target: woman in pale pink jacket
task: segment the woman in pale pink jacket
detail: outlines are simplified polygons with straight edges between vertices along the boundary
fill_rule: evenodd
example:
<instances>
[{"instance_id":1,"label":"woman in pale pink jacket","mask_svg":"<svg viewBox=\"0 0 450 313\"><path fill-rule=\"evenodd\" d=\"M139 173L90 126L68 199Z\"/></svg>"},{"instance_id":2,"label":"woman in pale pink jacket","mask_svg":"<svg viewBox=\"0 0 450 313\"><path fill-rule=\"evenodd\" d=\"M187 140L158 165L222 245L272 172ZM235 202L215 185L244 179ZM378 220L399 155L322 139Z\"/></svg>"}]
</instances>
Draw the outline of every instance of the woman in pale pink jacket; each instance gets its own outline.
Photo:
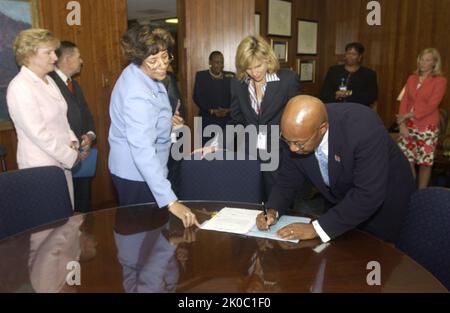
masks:
<instances>
[{"instance_id":1,"label":"woman in pale pink jacket","mask_svg":"<svg viewBox=\"0 0 450 313\"><path fill-rule=\"evenodd\" d=\"M447 82L446 78L442 76L441 65L441 58L439 52L433 48L429 48L422 51L419 55L417 61L417 71L409 77L405 87L405 92L402 98L397 119L400 129L401 138L399 144L400 147L410 162L414 177L416 176L416 165L419 166L418 183L420 189L427 187L430 179L434 156L435 149L437 144L439 131L438 127L439 119L439 105L445 94Z\"/></svg>"},{"instance_id":2,"label":"woman in pale pink jacket","mask_svg":"<svg viewBox=\"0 0 450 313\"><path fill-rule=\"evenodd\" d=\"M20 169L33 167L48 166L57 166L64 169L71 198L73 203L73 189L71 173L70 169L84 156L79 153L78 148L79 144L77 138L70 128L67 119L67 105L56 84L47 74L54 70L56 59L55 51L59 46L59 40L52 35L48 30L40 29L29 29L18 33L13 46L17 63L21 66L20 71L10 83L7 92L7 99L8 109L16 130L18 139L17 162Z\"/></svg>"}]
</instances>

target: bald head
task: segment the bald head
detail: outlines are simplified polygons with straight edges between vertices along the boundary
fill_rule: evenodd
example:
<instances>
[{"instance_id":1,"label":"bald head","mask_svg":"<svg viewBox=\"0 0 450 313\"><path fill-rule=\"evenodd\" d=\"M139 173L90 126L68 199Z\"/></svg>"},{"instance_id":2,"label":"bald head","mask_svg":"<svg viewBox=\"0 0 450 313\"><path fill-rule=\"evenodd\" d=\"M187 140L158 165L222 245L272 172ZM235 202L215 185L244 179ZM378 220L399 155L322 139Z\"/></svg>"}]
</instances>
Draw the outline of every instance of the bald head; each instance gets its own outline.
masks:
<instances>
[{"instance_id":1,"label":"bald head","mask_svg":"<svg viewBox=\"0 0 450 313\"><path fill-rule=\"evenodd\" d=\"M283 136L290 141L304 142L312 138L315 132L320 130L323 125L327 126L328 118L325 106L319 99L311 96L301 95L293 98L288 102L284 111L281 122L281 128ZM321 139L326 130L326 127L325 129L317 139Z\"/></svg>"}]
</instances>

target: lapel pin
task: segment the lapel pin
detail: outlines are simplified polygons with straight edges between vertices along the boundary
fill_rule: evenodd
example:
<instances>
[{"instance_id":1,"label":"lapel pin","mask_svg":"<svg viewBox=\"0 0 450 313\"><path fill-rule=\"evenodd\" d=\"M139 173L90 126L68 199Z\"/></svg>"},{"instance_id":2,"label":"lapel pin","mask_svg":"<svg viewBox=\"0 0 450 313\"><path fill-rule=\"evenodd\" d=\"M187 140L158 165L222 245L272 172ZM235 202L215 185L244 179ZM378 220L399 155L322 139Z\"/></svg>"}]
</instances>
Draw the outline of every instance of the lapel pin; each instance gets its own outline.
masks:
<instances>
[{"instance_id":1,"label":"lapel pin","mask_svg":"<svg viewBox=\"0 0 450 313\"><path fill-rule=\"evenodd\" d=\"M336 162L341 162L341 160L340 156L336 155L334 157Z\"/></svg>"}]
</instances>

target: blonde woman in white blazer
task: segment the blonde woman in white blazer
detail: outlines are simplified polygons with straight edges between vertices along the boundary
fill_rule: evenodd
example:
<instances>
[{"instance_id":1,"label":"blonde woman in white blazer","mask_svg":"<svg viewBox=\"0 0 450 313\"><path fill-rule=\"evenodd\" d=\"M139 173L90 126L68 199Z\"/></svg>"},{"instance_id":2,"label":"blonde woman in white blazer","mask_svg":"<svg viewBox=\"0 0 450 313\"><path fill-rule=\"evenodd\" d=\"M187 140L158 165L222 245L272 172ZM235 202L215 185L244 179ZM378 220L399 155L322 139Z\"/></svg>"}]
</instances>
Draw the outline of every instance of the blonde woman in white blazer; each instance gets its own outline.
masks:
<instances>
[{"instance_id":1,"label":"blonde woman in white blazer","mask_svg":"<svg viewBox=\"0 0 450 313\"><path fill-rule=\"evenodd\" d=\"M13 46L17 62L21 67L20 71L10 83L7 92L7 99L8 109L16 130L18 139L17 160L19 169L44 166L57 166L64 169L73 207L73 189L71 173L70 169L81 159L86 157L78 151L79 143L77 138L70 128L67 119L67 105L56 84L47 74L54 70L56 59L55 50L59 45L59 40L52 35L48 30L40 29L29 29L18 33Z\"/></svg>"}]
</instances>

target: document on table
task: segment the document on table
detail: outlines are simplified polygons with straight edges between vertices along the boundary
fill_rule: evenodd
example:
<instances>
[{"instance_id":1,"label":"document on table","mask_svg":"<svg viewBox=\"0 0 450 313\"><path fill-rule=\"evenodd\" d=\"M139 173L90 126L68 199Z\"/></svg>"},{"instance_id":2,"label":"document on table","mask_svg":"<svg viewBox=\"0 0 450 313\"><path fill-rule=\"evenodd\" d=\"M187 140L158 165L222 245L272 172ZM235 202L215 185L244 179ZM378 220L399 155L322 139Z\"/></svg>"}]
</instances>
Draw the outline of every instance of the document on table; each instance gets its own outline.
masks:
<instances>
[{"instance_id":1,"label":"document on table","mask_svg":"<svg viewBox=\"0 0 450 313\"><path fill-rule=\"evenodd\" d=\"M264 238L297 243L300 240L286 240L279 237L275 234L278 230L287 225L294 223L310 223L310 218L283 215L276 224L271 226L269 230L263 231L258 230L256 224L256 217L262 211L256 210L252 210L237 208L229 208L227 207L222 209L219 213L209 220L202 224L201 229L225 232L234 233L254 237Z\"/></svg>"},{"instance_id":2,"label":"document on table","mask_svg":"<svg viewBox=\"0 0 450 313\"><path fill-rule=\"evenodd\" d=\"M201 226L201 229L211 230L234 233L240 234L244 234L248 233L253 226L255 226L256 216L262 211L236 208L230 208L226 207L221 210L212 218L206 222Z\"/></svg>"}]
</instances>

